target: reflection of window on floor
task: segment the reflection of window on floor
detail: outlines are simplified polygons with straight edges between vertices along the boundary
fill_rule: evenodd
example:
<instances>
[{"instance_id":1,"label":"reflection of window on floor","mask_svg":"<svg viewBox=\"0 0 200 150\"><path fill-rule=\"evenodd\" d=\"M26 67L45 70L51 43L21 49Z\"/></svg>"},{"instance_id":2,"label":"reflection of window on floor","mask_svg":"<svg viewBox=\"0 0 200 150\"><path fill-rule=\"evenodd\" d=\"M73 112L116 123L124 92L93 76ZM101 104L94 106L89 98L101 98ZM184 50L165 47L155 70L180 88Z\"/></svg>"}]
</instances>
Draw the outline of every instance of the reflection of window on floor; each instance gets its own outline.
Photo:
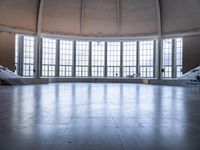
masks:
<instances>
[{"instance_id":1,"label":"reflection of window on floor","mask_svg":"<svg viewBox=\"0 0 200 150\"><path fill-rule=\"evenodd\" d=\"M76 76L79 77L86 77L88 76L88 72L89 58L89 42L82 42L78 41L80 42L76 42Z\"/></svg>"},{"instance_id":2,"label":"reflection of window on floor","mask_svg":"<svg viewBox=\"0 0 200 150\"><path fill-rule=\"evenodd\" d=\"M182 63L183 59L182 61L183 53L183 42L182 38L179 38L175 40L176 42L176 73L177 77L183 76L182 75Z\"/></svg>"},{"instance_id":3,"label":"reflection of window on floor","mask_svg":"<svg viewBox=\"0 0 200 150\"><path fill-rule=\"evenodd\" d=\"M92 52L91 50L92 56L92 76L95 77L103 77L104 75L104 65L105 61L104 63L105 57L105 42L92 42Z\"/></svg>"},{"instance_id":4,"label":"reflection of window on floor","mask_svg":"<svg viewBox=\"0 0 200 150\"><path fill-rule=\"evenodd\" d=\"M137 42L123 42L123 75L124 77L131 76L135 76L136 74L136 63L137 59L136 61L137 57Z\"/></svg>"},{"instance_id":5,"label":"reflection of window on floor","mask_svg":"<svg viewBox=\"0 0 200 150\"><path fill-rule=\"evenodd\" d=\"M149 78L153 78L154 76L154 42L152 41L143 41L139 42L139 58L140 56L139 61L140 59L139 63L140 69L139 67L140 71L140 77Z\"/></svg>"},{"instance_id":6,"label":"reflection of window on floor","mask_svg":"<svg viewBox=\"0 0 200 150\"><path fill-rule=\"evenodd\" d=\"M72 67L73 61L72 63L73 53L73 41L68 41L60 40L60 71L59 75L62 77L72 76Z\"/></svg>"},{"instance_id":7,"label":"reflection of window on floor","mask_svg":"<svg viewBox=\"0 0 200 150\"><path fill-rule=\"evenodd\" d=\"M107 45L107 76L110 77L120 77L120 51L121 45L120 47L120 42L108 42Z\"/></svg>"},{"instance_id":8,"label":"reflection of window on floor","mask_svg":"<svg viewBox=\"0 0 200 150\"><path fill-rule=\"evenodd\" d=\"M51 77L55 76L55 72L56 60L56 40L54 39L43 38L42 51L42 76Z\"/></svg>"},{"instance_id":9,"label":"reflection of window on floor","mask_svg":"<svg viewBox=\"0 0 200 150\"><path fill-rule=\"evenodd\" d=\"M34 37L28 36L24 36L24 43L23 41L24 45L23 60L23 76L27 76L32 77L34 74Z\"/></svg>"},{"instance_id":10,"label":"reflection of window on floor","mask_svg":"<svg viewBox=\"0 0 200 150\"><path fill-rule=\"evenodd\" d=\"M172 39L166 39L168 40L163 40L163 70L164 68L163 77L166 78L171 78L172 76Z\"/></svg>"}]
</instances>

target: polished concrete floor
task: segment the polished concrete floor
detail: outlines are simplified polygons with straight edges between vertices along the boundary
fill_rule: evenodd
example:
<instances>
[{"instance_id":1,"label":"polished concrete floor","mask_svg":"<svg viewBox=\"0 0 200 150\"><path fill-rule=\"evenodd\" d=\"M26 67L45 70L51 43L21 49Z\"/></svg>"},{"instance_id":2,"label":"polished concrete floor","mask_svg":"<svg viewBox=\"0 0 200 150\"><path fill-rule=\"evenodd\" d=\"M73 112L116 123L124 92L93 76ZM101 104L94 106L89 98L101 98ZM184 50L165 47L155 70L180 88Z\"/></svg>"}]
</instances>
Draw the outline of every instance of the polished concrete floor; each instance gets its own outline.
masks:
<instances>
[{"instance_id":1,"label":"polished concrete floor","mask_svg":"<svg viewBox=\"0 0 200 150\"><path fill-rule=\"evenodd\" d=\"M198 89L179 87L145 85L129 84L99 84L77 83L69 83L67 84L56 84L28 86L4 87L0 87L0 150L161 150L200 150L200 92Z\"/></svg>"}]
</instances>

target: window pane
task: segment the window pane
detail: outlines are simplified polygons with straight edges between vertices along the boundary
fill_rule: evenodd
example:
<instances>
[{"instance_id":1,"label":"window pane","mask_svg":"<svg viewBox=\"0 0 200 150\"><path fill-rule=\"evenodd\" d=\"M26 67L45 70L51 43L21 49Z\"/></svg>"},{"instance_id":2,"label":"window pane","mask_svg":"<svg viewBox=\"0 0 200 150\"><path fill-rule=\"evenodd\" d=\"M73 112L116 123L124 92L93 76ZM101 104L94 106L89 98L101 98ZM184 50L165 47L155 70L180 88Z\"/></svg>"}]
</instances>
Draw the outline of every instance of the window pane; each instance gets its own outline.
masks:
<instances>
[{"instance_id":1,"label":"window pane","mask_svg":"<svg viewBox=\"0 0 200 150\"><path fill-rule=\"evenodd\" d=\"M154 42L152 41L141 41L140 43L139 41L139 45L140 63L139 61L140 65L140 77L147 78L153 78L154 76Z\"/></svg>"},{"instance_id":2,"label":"window pane","mask_svg":"<svg viewBox=\"0 0 200 150\"><path fill-rule=\"evenodd\" d=\"M33 68L34 64L34 37L28 36L24 36L24 44L23 48L24 46L23 61L23 76L27 76L30 77L34 75L34 70L33 72L34 66Z\"/></svg>"},{"instance_id":3,"label":"window pane","mask_svg":"<svg viewBox=\"0 0 200 150\"><path fill-rule=\"evenodd\" d=\"M165 39L167 40L163 40L163 70L164 68L163 77L166 78L171 78L172 76L172 39Z\"/></svg>"},{"instance_id":4,"label":"window pane","mask_svg":"<svg viewBox=\"0 0 200 150\"><path fill-rule=\"evenodd\" d=\"M19 65L18 67L19 61L19 35L16 35L15 38L15 73L18 74L18 71L19 67L18 69Z\"/></svg>"},{"instance_id":5,"label":"window pane","mask_svg":"<svg viewBox=\"0 0 200 150\"><path fill-rule=\"evenodd\" d=\"M73 61L72 63L73 59L73 41L68 41L60 40L60 71L59 75L62 77L72 76L72 65Z\"/></svg>"},{"instance_id":6,"label":"window pane","mask_svg":"<svg viewBox=\"0 0 200 150\"><path fill-rule=\"evenodd\" d=\"M80 77L87 76L88 76L88 72L89 58L89 42L76 42L76 76Z\"/></svg>"},{"instance_id":7,"label":"window pane","mask_svg":"<svg viewBox=\"0 0 200 150\"><path fill-rule=\"evenodd\" d=\"M176 44L176 71L177 77L183 76L182 75L182 63L183 59L182 61L183 53L183 42L182 38L179 38L175 40Z\"/></svg>"},{"instance_id":8,"label":"window pane","mask_svg":"<svg viewBox=\"0 0 200 150\"><path fill-rule=\"evenodd\" d=\"M105 42L92 42L92 76L99 77L103 77L104 75L104 68L105 52Z\"/></svg>"},{"instance_id":9,"label":"window pane","mask_svg":"<svg viewBox=\"0 0 200 150\"><path fill-rule=\"evenodd\" d=\"M107 45L107 76L110 77L119 77L120 75L120 42L108 42Z\"/></svg>"},{"instance_id":10,"label":"window pane","mask_svg":"<svg viewBox=\"0 0 200 150\"><path fill-rule=\"evenodd\" d=\"M124 77L131 76L135 76L136 74L136 67L137 51L137 42L123 42L123 75Z\"/></svg>"},{"instance_id":11,"label":"window pane","mask_svg":"<svg viewBox=\"0 0 200 150\"><path fill-rule=\"evenodd\" d=\"M55 72L56 58L56 40L54 39L43 38L42 53L42 76L45 76L50 77L55 76Z\"/></svg>"}]
</instances>

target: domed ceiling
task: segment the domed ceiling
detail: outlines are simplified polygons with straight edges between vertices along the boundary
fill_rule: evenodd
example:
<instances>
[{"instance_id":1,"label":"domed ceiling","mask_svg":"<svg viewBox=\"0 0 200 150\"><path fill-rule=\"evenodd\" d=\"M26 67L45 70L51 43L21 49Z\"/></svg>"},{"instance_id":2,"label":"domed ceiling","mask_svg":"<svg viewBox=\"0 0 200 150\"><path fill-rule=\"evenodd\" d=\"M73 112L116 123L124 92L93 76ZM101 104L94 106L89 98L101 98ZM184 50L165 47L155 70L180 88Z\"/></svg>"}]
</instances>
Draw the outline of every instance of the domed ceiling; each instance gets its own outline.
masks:
<instances>
[{"instance_id":1,"label":"domed ceiling","mask_svg":"<svg viewBox=\"0 0 200 150\"><path fill-rule=\"evenodd\" d=\"M74 36L99 37L115 37L119 36L123 37L152 35L156 35L158 31L158 25L156 4L156 0L44 0L44 5L42 11L42 17L41 32L46 33L57 34ZM162 30L163 34L183 32L198 30L200 29L200 0L160 0L161 6L161 14ZM8 27L36 32L39 4L40 0L0 0L0 26Z\"/></svg>"}]
</instances>

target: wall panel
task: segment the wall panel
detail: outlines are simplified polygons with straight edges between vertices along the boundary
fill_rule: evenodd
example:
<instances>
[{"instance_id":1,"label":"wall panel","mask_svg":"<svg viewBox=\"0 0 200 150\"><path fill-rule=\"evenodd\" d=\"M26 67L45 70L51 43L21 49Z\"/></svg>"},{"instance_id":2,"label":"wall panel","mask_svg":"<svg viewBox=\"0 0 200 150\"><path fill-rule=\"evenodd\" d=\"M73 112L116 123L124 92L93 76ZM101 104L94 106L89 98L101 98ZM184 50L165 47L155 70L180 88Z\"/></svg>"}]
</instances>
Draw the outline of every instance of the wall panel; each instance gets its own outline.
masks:
<instances>
[{"instance_id":1,"label":"wall panel","mask_svg":"<svg viewBox=\"0 0 200 150\"><path fill-rule=\"evenodd\" d=\"M200 65L200 36L196 36L192 37L185 37L183 40L183 72L185 73L196 67Z\"/></svg>"},{"instance_id":2,"label":"wall panel","mask_svg":"<svg viewBox=\"0 0 200 150\"><path fill-rule=\"evenodd\" d=\"M45 0L44 8L43 13L43 20L42 31L46 32L57 33L72 35L79 35L80 31L80 18L81 4L81 0Z\"/></svg>"},{"instance_id":3,"label":"wall panel","mask_svg":"<svg viewBox=\"0 0 200 150\"><path fill-rule=\"evenodd\" d=\"M1 65L8 68L13 71L15 70L15 35L10 33L0 32L0 65Z\"/></svg>"},{"instance_id":4,"label":"wall panel","mask_svg":"<svg viewBox=\"0 0 200 150\"><path fill-rule=\"evenodd\" d=\"M36 30L37 14L38 4L38 0L0 0L0 25L12 27L16 28L20 28L32 31L34 31Z\"/></svg>"},{"instance_id":5,"label":"wall panel","mask_svg":"<svg viewBox=\"0 0 200 150\"><path fill-rule=\"evenodd\" d=\"M200 1L198 0L161 0L162 2L162 21L163 33L180 32L189 31L187 30L199 29L200 31Z\"/></svg>"}]
</instances>

